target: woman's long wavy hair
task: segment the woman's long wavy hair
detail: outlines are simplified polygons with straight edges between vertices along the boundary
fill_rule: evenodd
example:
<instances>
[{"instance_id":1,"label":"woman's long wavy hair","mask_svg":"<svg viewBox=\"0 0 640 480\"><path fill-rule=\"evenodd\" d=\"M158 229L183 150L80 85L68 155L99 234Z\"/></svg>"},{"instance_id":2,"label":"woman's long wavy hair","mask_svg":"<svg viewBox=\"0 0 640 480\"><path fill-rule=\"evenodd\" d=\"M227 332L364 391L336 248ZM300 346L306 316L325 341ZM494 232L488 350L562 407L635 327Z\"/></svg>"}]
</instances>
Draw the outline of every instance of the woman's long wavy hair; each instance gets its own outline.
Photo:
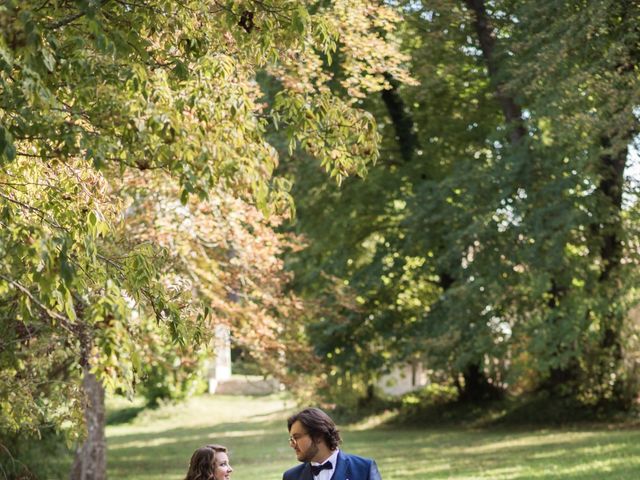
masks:
<instances>
[{"instance_id":1,"label":"woman's long wavy hair","mask_svg":"<svg viewBox=\"0 0 640 480\"><path fill-rule=\"evenodd\" d=\"M214 480L215 462L215 457L217 452L227 452L227 448L221 445L209 444L195 450L191 458L188 472L184 480Z\"/></svg>"}]
</instances>

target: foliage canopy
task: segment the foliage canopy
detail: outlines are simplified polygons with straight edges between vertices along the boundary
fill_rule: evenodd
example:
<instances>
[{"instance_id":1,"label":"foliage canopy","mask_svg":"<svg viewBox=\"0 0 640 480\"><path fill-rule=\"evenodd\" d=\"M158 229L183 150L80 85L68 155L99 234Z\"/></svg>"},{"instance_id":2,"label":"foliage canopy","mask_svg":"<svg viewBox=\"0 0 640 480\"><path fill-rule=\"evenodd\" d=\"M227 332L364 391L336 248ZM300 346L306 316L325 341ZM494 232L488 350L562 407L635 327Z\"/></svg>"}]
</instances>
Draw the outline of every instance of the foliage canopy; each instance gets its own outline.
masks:
<instances>
[{"instance_id":1,"label":"foliage canopy","mask_svg":"<svg viewBox=\"0 0 640 480\"><path fill-rule=\"evenodd\" d=\"M43 420L56 426L81 424L82 399L79 378L87 368L109 389L132 389L148 356L172 349L197 349L209 339L212 324L232 318L240 338L257 348L266 363L281 353L282 318L295 316L295 299L287 299L282 286L286 280L276 257L287 241L275 236L265 215L275 221L292 210L288 181L272 176L279 156L265 134L269 125L281 129L292 152L301 149L316 157L327 172L338 181L353 173L361 174L376 157L378 136L372 116L326 86L333 80L327 66L340 63L346 73L343 86L358 97L386 86L382 71L390 70L403 77L402 57L388 38L400 18L388 7L359 0L324 2L295 0L183 1L154 0L135 2L112 0L45 1L3 0L0 5L0 328L2 334L0 358L0 429L9 430L36 428ZM279 83L277 97L268 102L255 77L264 71ZM264 244L248 246L249 231Z\"/></svg>"}]
</instances>

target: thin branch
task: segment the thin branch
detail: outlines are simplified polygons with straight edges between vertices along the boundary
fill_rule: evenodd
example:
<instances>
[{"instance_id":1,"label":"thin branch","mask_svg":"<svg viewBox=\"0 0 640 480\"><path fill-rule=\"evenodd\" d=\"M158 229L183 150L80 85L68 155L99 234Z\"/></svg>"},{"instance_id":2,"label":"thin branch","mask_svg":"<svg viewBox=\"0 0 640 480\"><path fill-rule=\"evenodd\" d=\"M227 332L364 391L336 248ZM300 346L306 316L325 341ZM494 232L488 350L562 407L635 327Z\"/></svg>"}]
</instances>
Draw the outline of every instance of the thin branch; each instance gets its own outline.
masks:
<instances>
[{"instance_id":1,"label":"thin branch","mask_svg":"<svg viewBox=\"0 0 640 480\"><path fill-rule=\"evenodd\" d=\"M110 259L98 253L99 254L96 254L97 257L102 260L106 263L114 267L117 271L122 271L123 269L122 265L121 265Z\"/></svg>"},{"instance_id":2,"label":"thin branch","mask_svg":"<svg viewBox=\"0 0 640 480\"><path fill-rule=\"evenodd\" d=\"M87 11L83 11L66 17L59 20L51 23L44 28L51 30L55 30L65 26L86 15ZM98 8L102 7L111 0L102 0L99 5Z\"/></svg>"},{"instance_id":3,"label":"thin branch","mask_svg":"<svg viewBox=\"0 0 640 480\"><path fill-rule=\"evenodd\" d=\"M45 27L50 30L55 30L68 24L85 15L87 12L79 12L69 16L52 23Z\"/></svg>"},{"instance_id":4,"label":"thin branch","mask_svg":"<svg viewBox=\"0 0 640 480\"><path fill-rule=\"evenodd\" d=\"M68 230L53 220L49 220L45 212L37 208L22 202L14 199L0 192L0 196L8 201L18 205L24 208L37 214L37 215L41 220L54 227L64 231Z\"/></svg>"},{"instance_id":5,"label":"thin branch","mask_svg":"<svg viewBox=\"0 0 640 480\"><path fill-rule=\"evenodd\" d=\"M45 0L40 6L35 8L34 11L38 12L39 11L46 7L50 2L50 0Z\"/></svg>"},{"instance_id":6,"label":"thin branch","mask_svg":"<svg viewBox=\"0 0 640 480\"><path fill-rule=\"evenodd\" d=\"M31 154L24 152L17 151L16 154L18 156L30 158L47 159L57 159L61 157L58 155L35 154Z\"/></svg>"},{"instance_id":7,"label":"thin branch","mask_svg":"<svg viewBox=\"0 0 640 480\"><path fill-rule=\"evenodd\" d=\"M48 315L48 316L61 322L61 326L71 334L73 334L69 326L70 322L68 318L56 312L51 310L37 299L26 287L19 283L1 274L0 275L0 279L4 280L27 296L30 300Z\"/></svg>"},{"instance_id":8,"label":"thin branch","mask_svg":"<svg viewBox=\"0 0 640 480\"><path fill-rule=\"evenodd\" d=\"M20 182L22 183L14 182L0 182L0 185L5 185L11 187L18 187L37 186L46 187L52 189L61 193L65 192L58 187L47 183L33 182Z\"/></svg>"}]
</instances>

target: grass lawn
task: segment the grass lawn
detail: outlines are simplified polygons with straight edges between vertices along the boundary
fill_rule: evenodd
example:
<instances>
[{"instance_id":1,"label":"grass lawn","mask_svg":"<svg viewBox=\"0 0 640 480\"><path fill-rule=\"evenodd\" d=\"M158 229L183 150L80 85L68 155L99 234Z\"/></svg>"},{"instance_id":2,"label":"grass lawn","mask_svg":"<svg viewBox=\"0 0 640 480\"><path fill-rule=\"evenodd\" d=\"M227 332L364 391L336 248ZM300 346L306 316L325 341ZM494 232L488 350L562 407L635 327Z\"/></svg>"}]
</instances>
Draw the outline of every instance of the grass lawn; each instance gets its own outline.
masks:
<instances>
[{"instance_id":1,"label":"grass lawn","mask_svg":"<svg viewBox=\"0 0 640 480\"><path fill-rule=\"evenodd\" d=\"M344 451L376 458L384 480L461 479L636 479L640 478L640 429L603 425L553 429L503 428L492 430L447 427L421 429L386 426L375 418L359 424L341 426ZM154 411L144 411L131 422L108 427L108 474L110 479L127 480L180 480L185 475L191 452L205 443L220 443L230 448L234 480L281 479L283 471L297 463L287 440L286 417L297 409L292 400L284 396L253 397L231 396L202 396L179 405L166 406Z\"/></svg>"}]
</instances>

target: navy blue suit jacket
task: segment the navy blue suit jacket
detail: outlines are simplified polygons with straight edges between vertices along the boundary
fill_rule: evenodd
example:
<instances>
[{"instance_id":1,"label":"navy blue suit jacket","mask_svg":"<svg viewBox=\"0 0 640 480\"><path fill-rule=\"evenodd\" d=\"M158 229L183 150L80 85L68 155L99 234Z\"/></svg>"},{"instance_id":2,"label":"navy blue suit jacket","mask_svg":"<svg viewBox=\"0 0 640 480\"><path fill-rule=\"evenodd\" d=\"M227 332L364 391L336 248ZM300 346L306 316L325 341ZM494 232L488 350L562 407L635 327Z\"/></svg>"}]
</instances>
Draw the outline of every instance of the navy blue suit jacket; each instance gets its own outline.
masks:
<instances>
[{"instance_id":1,"label":"navy blue suit jacket","mask_svg":"<svg viewBox=\"0 0 640 480\"><path fill-rule=\"evenodd\" d=\"M353 455L346 454L339 450L335 469L331 480L382 480L376 464L374 460ZM283 480L313 480L310 463L306 462L287 470L283 475Z\"/></svg>"}]
</instances>

